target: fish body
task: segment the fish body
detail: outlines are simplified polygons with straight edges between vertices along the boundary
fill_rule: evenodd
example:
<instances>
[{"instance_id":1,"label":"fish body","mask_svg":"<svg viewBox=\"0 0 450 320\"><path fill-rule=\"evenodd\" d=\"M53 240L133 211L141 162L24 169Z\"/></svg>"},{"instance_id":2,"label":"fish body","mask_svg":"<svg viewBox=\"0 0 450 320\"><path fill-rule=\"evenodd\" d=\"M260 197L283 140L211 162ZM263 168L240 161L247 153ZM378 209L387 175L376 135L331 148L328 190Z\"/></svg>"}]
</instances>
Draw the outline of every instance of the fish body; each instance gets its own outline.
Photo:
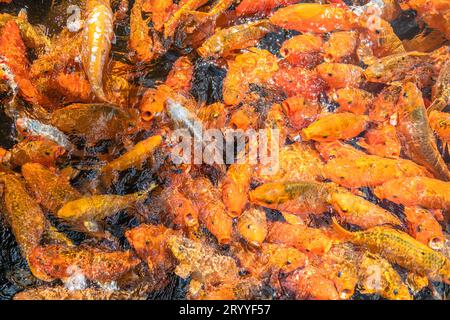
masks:
<instances>
[{"instance_id":1,"label":"fish body","mask_svg":"<svg viewBox=\"0 0 450 320\"><path fill-rule=\"evenodd\" d=\"M222 90L224 103L231 106L239 104L245 97L250 88L250 84L263 85L268 82L279 68L277 58L268 51L255 48L251 48L246 52L237 56L234 61L231 61L227 64L229 65L228 72L224 80Z\"/></svg>"},{"instance_id":2,"label":"fish body","mask_svg":"<svg viewBox=\"0 0 450 320\"><path fill-rule=\"evenodd\" d=\"M17 119L16 124L18 128L25 136L38 137L43 137L49 140L54 142L66 150L71 151L75 150L76 148L70 141L66 135L55 127L51 125L45 124L37 120L26 117L24 117Z\"/></svg>"},{"instance_id":3,"label":"fish body","mask_svg":"<svg viewBox=\"0 0 450 320\"><path fill-rule=\"evenodd\" d=\"M422 65L432 67L432 57L427 53L414 51L412 52L402 53L390 55L379 59L368 67L364 72L364 75L367 80L371 82L384 83L388 83L405 79L405 77L415 72L417 67Z\"/></svg>"},{"instance_id":4,"label":"fish body","mask_svg":"<svg viewBox=\"0 0 450 320\"><path fill-rule=\"evenodd\" d=\"M175 236L178 232L160 225L154 225L144 224L126 231L125 235L128 241L142 260L147 262L149 269L156 274L161 273L167 273L173 269L175 262L168 247L168 240L171 236Z\"/></svg>"},{"instance_id":5,"label":"fish body","mask_svg":"<svg viewBox=\"0 0 450 320\"><path fill-rule=\"evenodd\" d=\"M44 281L51 281L55 279L60 279L65 280L76 274L82 275L87 279L95 281L106 282L116 280L141 262L129 251L105 251L95 248L68 247L61 245L49 245L47 246L37 246L32 252L30 258L30 267L38 278Z\"/></svg>"},{"instance_id":6,"label":"fish body","mask_svg":"<svg viewBox=\"0 0 450 320\"><path fill-rule=\"evenodd\" d=\"M224 203L231 215L236 216L240 216L244 210L246 205L248 201L248 191L250 187L250 182L253 170L253 166L249 164L232 164L229 168L222 184L222 198Z\"/></svg>"},{"instance_id":7,"label":"fish body","mask_svg":"<svg viewBox=\"0 0 450 320\"><path fill-rule=\"evenodd\" d=\"M359 273L359 283L364 294L378 294L385 299L394 300L413 300L413 298L409 292L408 288L402 280L400 276L397 272L387 260L378 255L367 252L366 251L361 258Z\"/></svg>"},{"instance_id":8,"label":"fish body","mask_svg":"<svg viewBox=\"0 0 450 320\"><path fill-rule=\"evenodd\" d=\"M329 87L333 89L347 88L350 87L358 87L362 79L362 75L364 71L361 67L350 64L340 63L329 63L325 62L317 66L316 69L321 78L325 80Z\"/></svg>"},{"instance_id":9,"label":"fish body","mask_svg":"<svg viewBox=\"0 0 450 320\"><path fill-rule=\"evenodd\" d=\"M28 163L22 166L22 173L29 188L32 192L34 196L43 207L51 213L55 214L67 203L81 198L82 196L78 191L71 186L67 178L62 177L46 168L40 164L36 163Z\"/></svg>"},{"instance_id":10,"label":"fish body","mask_svg":"<svg viewBox=\"0 0 450 320\"><path fill-rule=\"evenodd\" d=\"M232 219L228 213L226 208L221 199L221 195L219 191L216 187L214 187L210 181L204 178L196 178L198 179L191 180L185 183L182 189L183 193L195 204L199 211L199 220L217 239L220 244L229 244L232 236Z\"/></svg>"},{"instance_id":11,"label":"fish body","mask_svg":"<svg viewBox=\"0 0 450 320\"><path fill-rule=\"evenodd\" d=\"M390 124L386 124L379 127L368 130L364 136L364 139L359 141L358 145L362 147L370 154L382 157L391 158L399 158L401 150L401 144L397 136L396 128Z\"/></svg>"},{"instance_id":12,"label":"fish body","mask_svg":"<svg viewBox=\"0 0 450 320\"><path fill-rule=\"evenodd\" d=\"M276 222L268 224L268 233L266 238L266 242L270 243L287 245L295 248L303 252L308 252L321 255L329 251L332 244L332 239L327 236L322 230L302 225L294 225L287 223Z\"/></svg>"},{"instance_id":13,"label":"fish body","mask_svg":"<svg viewBox=\"0 0 450 320\"><path fill-rule=\"evenodd\" d=\"M299 0L256 0L258 1L250 0L242 0L236 8L236 12L239 16L246 15L256 14L261 15L269 15L272 11L278 7L282 7L293 4L299 2Z\"/></svg>"},{"instance_id":14,"label":"fish body","mask_svg":"<svg viewBox=\"0 0 450 320\"><path fill-rule=\"evenodd\" d=\"M389 262L394 263L408 270L422 275L426 275L433 279L437 279L442 280L447 283L450 281L450 261L442 254L433 250L405 233L391 228L381 226L372 228L365 231L357 232L350 232L344 229L334 220L333 225L337 233L344 239L358 245L363 246L375 254L379 254L388 260Z\"/></svg>"},{"instance_id":15,"label":"fish body","mask_svg":"<svg viewBox=\"0 0 450 320\"><path fill-rule=\"evenodd\" d=\"M61 131L69 135L79 136L85 139L87 145L93 145L99 141L104 140L114 140L128 133L135 128L138 119L137 114L133 113L134 110L125 110L114 106L110 104L101 104L73 104L63 108L54 111L51 115L50 123Z\"/></svg>"},{"instance_id":16,"label":"fish body","mask_svg":"<svg viewBox=\"0 0 450 320\"><path fill-rule=\"evenodd\" d=\"M137 143L134 147L124 154L116 159L110 162L105 166L101 170L101 174L108 185L112 180L111 175L116 175L120 172L124 171L130 168L134 168L141 169L143 164L147 160L153 155L155 150L162 142L162 137L158 135L156 136L152 136L148 138Z\"/></svg>"},{"instance_id":17,"label":"fish body","mask_svg":"<svg viewBox=\"0 0 450 320\"><path fill-rule=\"evenodd\" d=\"M351 113L339 113L335 114L324 115L307 127L308 128L303 129L301 133L303 140L307 141L312 140L322 142L328 142L338 140L348 140L358 135L366 129L368 124L368 117L364 115L358 115Z\"/></svg>"},{"instance_id":18,"label":"fish body","mask_svg":"<svg viewBox=\"0 0 450 320\"><path fill-rule=\"evenodd\" d=\"M406 177L393 180L391 180L374 189L375 194L381 199L387 199L396 203L405 205L406 206L418 206L430 209L442 209L448 212L450 209L450 183L443 181L426 177Z\"/></svg>"},{"instance_id":19,"label":"fish body","mask_svg":"<svg viewBox=\"0 0 450 320\"><path fill-rule=\"evenodd\" d=\"M13 91L17 91L27 102L37 105L44 105L48 106L50 103L48 99L40 92L31 80L29 69L30 69L30 64L27 55L27 49L22 39L19 27L14 20L8 20L2 30L0 38L0 51L1 61L9 68L5 70L6 79L12 86Z\"/></svg>"},{"instance_id":20,"label":"fish body","mask_svg":"<svg viewBox=\"0 0 450 320\"><path fill-rule=\"evenodd\" d=\"M437 111L432 111L429 115L429 119L430 125L433 130L442 141L447 144L450 144L450 113L446 113Z\"/></svg>"},{"instance_id":21,"label":"fish body","mask_svg":"<svg viewBox=\"0 0 450 320\"><path fill-rule=\"evenodd\" d=\"M247 241L251 245L258 248L262 245L267 235L268 231L268 226L265 213L262 209L250 208L242 213L238 220L237 229L241 237Z\"/></svg>"},{"instance_id":22,"label":"fish body","mask_svg":"<svg viewBox=\"0 0 450 320\"><path fill-rule=\"evenodd\" d=\"M235 50L248 48L256 45L259 40L272 30L272 28L268 20L259 20L261 21L252 22L216 31L214 35L213 35L203 43L201 47L197 49L198 53L204 58L212 57L223 56Z\"/></svg>"},{"instance_id":23,"label":"fish body","mask_svg":"<svg viewBox=\"0 0 450 320\"><path fill-rule=\"evenodd\" d=\"M438 77L434 86L432 90L433 101L432 105L428 108L428 112L435 111L443 111L450 103L450 61L447 60L441 69Z\"/></svg>"},{"instance_id":24,"label":"fish body","mask_svg":"<svg viewBox=\"0 0 450 320\"><path fill-rule=\"evenodd\" d=\"M334 187L330 184L308 181L303 182L267 183L249 192L249 198L251 203L276 210L289 212L298 215L303 215L311 213L316 214L321 214L327 211L329 207L329 202L330 190Z\"/></svg>"},{"instance_id":25,"label":"fish body","mask_svg":"<svg viewBox=\"0 0 450 320\"><path fill-rule=\"evenodd\" d=\"M417 207L405 207L404 211L406 223L408 228L408 233L412 236L417 240L423 243L431 248L435 250L439 250L443 248L446 240L441 226L434 216L432 212L426 209L421 208Z\"/></svg>"},{"instance_id":26,"label":"fish body","mask_svg":"<svg viewBox=\"0 0 450 320\"><path fill-rule=\"evenodd\" d=\"M341 218L346 222L360 227L366 229L382 225L402 226L401 221L396 216L376 205L362 198L344 190L332 193L330 202Z\"/></svg>"},{"instance_id":27,"label":"fish body","mask_svg":"<svg viewBox=\"0 0 450 320\"><path fill-rule=\"evenodd\" d=\"M46 222L44 214L36 201L29 195L23 182L15 176L8 174L0 174L0 182L4 187L3 197L6 211L4 213L7 222L9 223L10 227L22 254L28 261L33 248L39 245L46 227Z\"/></svg>"},{"instance_id":28,"label":"fish body","mask_svg":"<svg viewBox=\"0 0 450 320\"><path fill-rule=\"evenodd\" d=\"M343 31L351 30L359 27L360 25L358 17L350 10L347 7L327 4L304 3L287 6L278 10L270 17L270 22L275 25L282 28L295 30L301 32L324 33L338 30Z\"/></svg>"},{"instance_id":29,"label":"fish body","mask_svg":"<svg viewBox=\"0 0 450 320\"><path fill-rule=\"evenodd\" d=\"M323 47L324 43L322 37L311 33L304 33L306 34L297 35L285 41L282 46L280 50L280 54L292 65L301 67L310 68L314 67L318 64L323 60Z\"/></svg>"},{"instance_id":30,"label":"fish body","mask_svg":"<svg viewBox=\"0 0 450 320\"><path fill-rule=\"evenodd\" d=\"M421 91L413 83L409 82L404 85L399 101L399 123L397 130L400 139L405 152L408 157L417 163L425 167L437 177L446 181L450 181L450 172L445 162L439 152L429 122Z\"/></svg>"},{"instance_id":31,"label":"fish body","mask_svg":"<svg viewBox=\"0 0 450 320\"><path fill-rule=\"evenodd\" d=\"M188 0L183 2L180 6L177 11L174 12L164 24L164 30L163 32L164 38L168 39L174 35L177 28L189 15L189 11L190 12L206 4L209 0Z\"/></svg>"},{"instance_id":32,"label":"fish body","mask_svg":"<svg viewBox=\"0 0 450 320\"><path fill-rule=\"evenodd\" d=\"M362 155L353 157L341 157L329 160L324 167L324 176L329 179L338 184L348 188L356 188L364 186L372 187L380 185L393 179L410 177L425 176L430 176L426 169L409 160L403 159L391 159L370 155Z\"/></svg>"},{"instance_id":33,"label":"fish body","mask_svg":"<svg viewBox=\"0 0 450 320\"><path fill-rule=\"evenodd\" d=\"M180 236L173 236L168 239L168 246L174 256L179 263L175 271L177 275L183 278L187 278L190 274L193 279L202 283L229 283L237 280L238 270L235 260L231 257L218 254L210 247L205 244Z\"/></svg>"},{"instance_id":34,"label":"fish body","mask_svg":"<svg viewBox=\"0 0 450 320\"><path fill-rule=\"evenodd\" d=\"M20 167L25 164L30 162L37 163L41 164L48 167L54 167L56 161L60 156L64 154L65 149L54 142L49 140L43 139L37 140L26 140L19 143L14 146L9 152L10 154L8 162L15 167Z\"/></svg>"},{"instance_id":35,"label":"fish body","mask_svg":"<svg viewBox=\"0 0 450 320\"><path fill-rule=\"evenodd\" d=\"M301 143L295 143L281 148L279 154L277 167L264 164L259 164L256 168L251 180L264 183L273 182L281 182L279 183L297 181L321 181L323 178L323 163L318 153L313 148Z\"/></svg>"},{"instance_id":36,"label":"fish body","mask_svg":"<svg viewBox=\"0 0 450 320\"><path fill-rule=\"evenodd\" d=\"M81 53L82 57L82 62L84 70L91 85L91 89L99 100L106 102L108 101L103 88L103 78L106 66L108 62L111 48L111 43L114 37L113 20L113 13L111 9L109 0L87 0L87 16L83 30L83 40Z\"/></svg>"},{"instance_id":37,"label":"fish body","mask_svg":"<svg viewBox=\"0 0 450 320\"><path fill-rule=\"evenodd\" d=\"M173 121L181 128L186 128L193 136L197 141L203 141L203 136L202 123L195 114L183 106L178 102L168 98L167 103L167 110L168 114Z\"/></svg>"},{"instance_id":38,"label":"fish body","mask_svg":"<svg viewBox=\"0 0 450 320\"><path fill-rule=\"evenodd\" d=\"M144 288L135 289L130 291L126 290L110 290L94 288L87 288L80 290L70 290L63 286L58 286L56 287L40 287L28 289L17 293L13 298L13 300L67 300L71 301L76 300L86 300L93 301L97 300L101 301L112 300L146 300L148 288L144 289Z\"/></svg>"},{"instance_id":39,"label":"fish body","mask_svg":"<svg viewBox=\"0 0 450 320\"><path fill-rule=\"evenodd\" d=\"M156 187L153 185L146 191L123 196L115 195L98 195L77 199L66 203L57 213L57 217L70 222L99 221L121 210L128 208L136 202L145 199L149 193Z\"/></svg>"},{"instance_id":40,"label":"fish body","mask_svg":"<svg viewBox=\"0 0 450 320\"><path fill-rule=\"evenodd\" d=\"M153 52L153 41L152 37L149 33L150 29L147 24L147 23L142 17L142 8L144 0L139 0L134 3L130 16L130 32L129 47L133 54L132 58L136 61L142 63L147 63L151 61L154 55Z\"/></svg>"}]
</instances>

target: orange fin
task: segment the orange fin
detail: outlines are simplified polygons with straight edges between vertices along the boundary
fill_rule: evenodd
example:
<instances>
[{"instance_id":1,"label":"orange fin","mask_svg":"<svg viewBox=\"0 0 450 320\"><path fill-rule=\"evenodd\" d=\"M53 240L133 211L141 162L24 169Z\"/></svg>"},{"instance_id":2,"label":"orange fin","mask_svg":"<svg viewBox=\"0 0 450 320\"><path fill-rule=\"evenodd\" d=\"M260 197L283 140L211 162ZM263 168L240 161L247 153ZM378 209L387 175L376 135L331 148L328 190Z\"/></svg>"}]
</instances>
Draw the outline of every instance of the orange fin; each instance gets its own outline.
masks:
<instances>
[{"instance_id":1,"label":"orange fin","mask_svg":"<svg viewBox=\"0 0 450 320\"><path fill-rule=\"evenodd\" d=\"M337 221L335 217L332 217L332 226L335 233L343 240L348 240L352 238L353 238L353 234L349 231L343 228Z\"/></svg>"}]
</instances>

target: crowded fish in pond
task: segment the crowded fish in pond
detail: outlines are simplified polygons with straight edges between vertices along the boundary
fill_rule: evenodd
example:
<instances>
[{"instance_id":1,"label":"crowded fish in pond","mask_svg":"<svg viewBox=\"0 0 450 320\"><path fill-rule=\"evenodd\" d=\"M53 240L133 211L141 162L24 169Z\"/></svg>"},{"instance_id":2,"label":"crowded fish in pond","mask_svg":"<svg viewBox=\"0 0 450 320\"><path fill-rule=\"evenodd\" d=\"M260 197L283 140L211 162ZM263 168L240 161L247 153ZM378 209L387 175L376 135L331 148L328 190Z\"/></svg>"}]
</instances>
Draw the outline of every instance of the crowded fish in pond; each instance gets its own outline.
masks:
<instances>
[{"instance_id":1,"label":"crowded fish in pond","mask_svg":"<svg viewBox=\"0 0 450 320\"><path fill-rule=\"evenodd\" d=\"M164 291L167 298L196 299L305 299L326 300L373 299L408 300L428 298L448 299L450 279L450 155L450 19L450 2L441 0L337 1L261 0L135 0L112 0L48 1L39 9L25 10L24 1L0 1L0 265L8 265L8 270L0 268L0 298L20 300L142 300ZM411 10L415 11L410 32L398 22ZM79 16L69 16L67 7L77 5ZM15 281L26 268L29 272L27 281ZM20 267L11 261L24 260Z\"/></svg>"}]
</instances>

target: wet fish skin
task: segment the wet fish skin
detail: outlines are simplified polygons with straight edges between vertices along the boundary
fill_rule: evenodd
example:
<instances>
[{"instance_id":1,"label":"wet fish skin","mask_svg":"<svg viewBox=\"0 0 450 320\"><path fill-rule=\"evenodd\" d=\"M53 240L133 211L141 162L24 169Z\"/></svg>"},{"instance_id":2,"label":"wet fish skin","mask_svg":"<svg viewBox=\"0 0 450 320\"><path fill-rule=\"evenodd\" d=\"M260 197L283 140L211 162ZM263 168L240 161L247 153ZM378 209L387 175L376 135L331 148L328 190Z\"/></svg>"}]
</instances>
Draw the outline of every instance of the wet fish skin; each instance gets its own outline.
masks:
<instances>
[{"instance_id":1,"label":"wet fish skin","mask_svg":"<svg viewBox=\"0 0 450 320\"><path fill-rule=\"evenodd\" d=\"M111 9L109 0L88 0L86 7L88 11L83 32L82 52L81 50L83 68L91 85L92 90L98 99L104 102L108 101L103 88L103 75L108 61L111 48L111 43L114 37L113 22L113 13Z\"/></svg>"},{"instance_id":2,"label":"wet fish skin","mask_svg":"<svg viewBox=\"0 0 450 320\"><path fill-rule=\"evenodd\" d=\"M140 260L136 258L130 251L106 251L90 247L69 247L62 245L48 245L46 246L39 246L34 248L30 255L29 264L35 275L40 279L44 281L51 281L55 279L60 279L65 280L76 273L80 273L90 280L104 282L115 280L139 264Z\"/></svg>"},{"instance_id":3,"label":"wet fish skin","mask_svg":"<svg viewBox=\"0 0 450 320\"><path fill-rule=\"evenodd\" d=\"M17 293L12 300L87 300L146 300L148 288L139 288L128 291L124 290L109 290L93 288L88 288L81 290L70 290L62 286L57 287L40 287L28 289Z\"/></svg>"},{"instance_id":4,"label":"wet fish skin","mask_svg":"<svg viewBox=\"0 0 450 320\"><path fill-rule=\"evenodd\" d=\"M427 113L421 92L413 82L407 82L403 87L399 102L399 123L397 129L398 134L405 152L407 156L415 162L425 167L437 177L445 181L450 181L450 171L438 150L434 136L429 124Z\"/></svg>"},{"instance_id":5,"label":"wet fish skin","mask_svg":"<svg viewBox=\"0 0 450 320\"><path fill-rule=\"evenodd\" d=\"M44 208L55 214L68 202L81 198L82 196L78 191L71 186L67 178L62 177L37 163L28 163L22 166L22 174L26 181L29 188L33 193L35 197Z\"/></svg>"},{"instance_id":6,"label":"wet fish skin","mask_svg":"<svg viewBox=\"0 0 450 320\"><path fill-rule=\"evenodd\" d=\"M68 221L77 222L99 221L119 211L127 208L138 201L146 198L149 192L150 192L157 186L153 184L145 191L123 196L115 195L98 195L82 198L68 202L56 213L57 217Z\"/></svg>"},{"instance_id":7,"label":"wet fish skin","mask_svg":"<svg viewBox=\"0 0 450 320\"><path fill-rule=\"evenodd\" d=\"M53 141L68 151L72 151L76 149L74 145L70 141L68 137L62 132L53 126L51 125L45 124L37 120L26 117L21 118L17 119L16 124L17 128L26 136L41 136L49 140Z\"/></svg>"},{"instance_id":8,"label":"wet fish skin","mask_svg":"<svg viewBox=\"0 0 450 320\"><path fill-rule=\"evenodd\" d=\"M350 232L341 227L333 217L333 227L335 231L342 239L367 248L370 251L375 254L379 254L388 260L389 262L394 263L408 270L415 272L419 274L428 276L432 279L441 280L450 284L450 262L445 256L438 252L433 250L405 233L395 229L381 226L358 232Z\"/></svg>"},{"instance_id":9,"label":"wet fish skin","mask_svg":"<svg viewBox=\"0 0 450 320\"><path fill-rule=\"evenodd\" d=\"M2 184L4 189L3 196L6 210L4 212L6 220L9 224L21 251L22 255L28 260L33 248L39 245L46 228L46 222L45 217L41 209L35 200L29 195L23 182L16 176L9 174L0 173L0 184Z\"/></svg>"}]
</instances>

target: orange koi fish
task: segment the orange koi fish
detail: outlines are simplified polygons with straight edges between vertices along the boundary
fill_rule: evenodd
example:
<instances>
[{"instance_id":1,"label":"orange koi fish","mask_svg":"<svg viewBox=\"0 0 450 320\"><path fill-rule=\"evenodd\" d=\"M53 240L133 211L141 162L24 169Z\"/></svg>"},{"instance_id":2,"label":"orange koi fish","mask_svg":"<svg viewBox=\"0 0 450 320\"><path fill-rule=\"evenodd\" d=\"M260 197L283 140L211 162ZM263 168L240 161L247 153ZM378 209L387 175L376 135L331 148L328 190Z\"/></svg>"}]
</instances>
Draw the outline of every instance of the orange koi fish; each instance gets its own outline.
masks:
<instances>
[{"instance_id":1,"label":"orange koi fish","mask_svg":"<svg viewBox=\"0 0 450 320\"><path fill-rule=\"evenodd\" d=\"M299 4L293 5L277 10L270 18L271 23L282 28L295 30L301 32L324 33L340 30L345 31L351 30L359 27L358 17L351 10L344 6L324 4L306 3Z\"/></svg>"},{"instance_id":2,"label":"orange koi fish","mask_svg":"<svg viewBox=\"0 0 450 320\"><path fill-rule=\"evenodd\" d=\"M113 20L113 14L109 0L88 0L86 7L87 11L87 16L83 32L82 48L81 53L83 67L91 86L92 91L99 100L106 102L108 101L103 88L103 78L106 66L108 62L111 48L111 43L114 37Z\"/></svg>"},{"instance_id":3,"label":"orange koi fish","mask_svg":"<svg viewBox=\"0 0 450 320\"><path fill-rule=\"evenodd\" d=\"M338 140L345 140L350 139L358 135L366 129L368 125L368 117L363 115L358 115L351 113L340 113L336 114L329 114L321 117L306 128L301 131L302 137L306 142L312 140L322 142L326 142Z\"/></svg>"},{"instance_id":4,"label":"orange koi fish","mask_svg":"<svg viewBox=\"0 0 450 320\"><path fill-rule=\"evenodd\" d=\"M409 178L405 177L389 181L374 189L376 196L381 199L387 199L393 202L407 206L418 206L430 209L442 209L446 211L450 211L450 183L439 180L426 177L417 177Z\"/></svg>"}]
</instances>

